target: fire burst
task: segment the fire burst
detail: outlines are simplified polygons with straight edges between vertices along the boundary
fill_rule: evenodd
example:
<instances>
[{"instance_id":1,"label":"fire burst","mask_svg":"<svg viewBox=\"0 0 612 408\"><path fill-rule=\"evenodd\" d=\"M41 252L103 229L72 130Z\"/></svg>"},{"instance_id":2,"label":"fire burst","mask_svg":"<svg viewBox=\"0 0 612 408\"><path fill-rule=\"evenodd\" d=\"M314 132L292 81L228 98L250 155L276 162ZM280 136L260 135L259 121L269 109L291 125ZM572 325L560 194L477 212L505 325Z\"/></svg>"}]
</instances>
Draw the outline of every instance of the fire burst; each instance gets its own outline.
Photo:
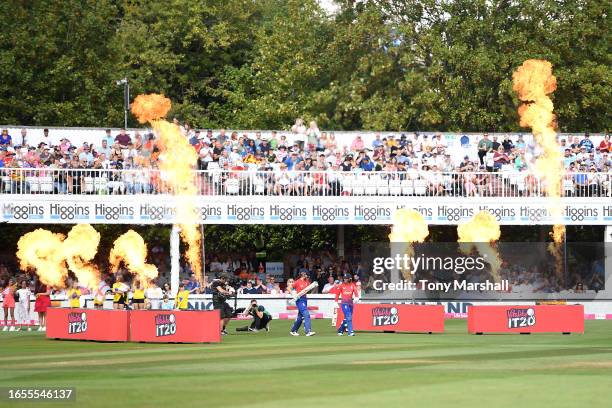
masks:
<instances>
[{"instance_id":1,"label":"fire burst","mask_svg":"<svg viewBox=\"0 0 612 408\"><path fill-rule=\"evenodd\" d=\"M131 272L137 275L140 282L147 288L149 283L158 276L158 271L155 265L146 263L147 251L147 246L142 237L136 231L130 230L125 233L115 240L114 245L110 253L109 260L112 272L116 273L122 263Z\"/></svg>"},{"instance_id":2,"label":"fire burst","mask_svg":"<svg viewBox=\"0 0 612 408\"><path fill-rule=\"evenodd\" d=\"M38 276L41 282L49 286L59 288L65 287L65 279L68 273L63 250L63 245L64 235L43 229L37 229L21 236L18 242L18 250L16 255L19 260L21 270L33 270Z\"/></svg>"},{"instance_id":3,"label":"fire burst","mask_svg":"<svg viewBox=\"0 0 612 408\"><path fill-rule=\"evenodd\" d=\"M96 254L100 240L100 234L90 224L78 224L71 229L63 243L63 249L65 258L69 268L75 275L81 285L92 289L96 287L100 280L100 274L98 269L95 265L88 263L93 260Z\"/></svg>"},{"instance_id":4,"label":"fire burst","mask_svg":"<svg viewBox=\"0 0 612 408\"><path fill-rule=\"evenodd\" d=\"M393 216L393 226L389 238L391 243L399 243L403 244L403 248L399 249L399 252L403 252L410 257L414 256L414 248L413 243L419 243L424 241L429 234L428 226L422 214L415 210L411 209L398 209ZM405 280L412 280L413 277L410 270L401 270Z\"/></svg>"},{"instance_id":5,"label":"fire burst","mask_svg":"<svg viewBox=\"0 0 612 408\"><path fill-rule=\"evenodd\" d=\"M38 229L23 235L18 242L18 251L16 255L20 262L20 270L32 269L38 275L40 280L47 285L54 287L64 287L66 278L69 270L73 272L78 280L80 285L91 289L95 288L100 279L98 267L90 263L96 255L101 235L89 224L78 224L73 227L66 236L43 229Z\"/></svg>"},{"instance_id":6,"label":"fire burst","mask_svg":"<svg viewBox=\"0 0 612 408\"><path fill-rule=\"evenodd\" d=\"M468 255L474 248L480 254L487 257L487 261L491 266L491 271L493 279L496 283L500 281L499 271L502 261L495 246L501 235L500 227L495 217L489 211L481 211L466 223L458 225L457 230L461 251Z\"/></svg>"},{"instance_id":7,"label":"fire burst","mask_svg":"<svg viewBox=\"0 0 612 408\"><path fill-rule=\"evenodd\" d=\"M199 221L195 206L197 191L194 169L197 163L198 158L197 154L186 138L181 133L177 125L168 122L162 118L168 113L171 107L171 101L162 95L155 94L137 96L132 105L132 112L140 123L150 122L158 137L158 146L160 150L160 169L168 181L169 186L176 198L177 212L176 216L181 230L181 237L187 245L186 258L198 278L201 282L202 275L201 254L201 235L198 229Z\"/></svg>"},{"instance_id":8,"label":"fire burst","mask_svg":"<svg viewBox=\"0 0 612 408\"><path fill-rule=\"evenodd\" d=\"M520 118L520 126L531 128L536 141L543 151L536 161L534 167L536 175L543 181L546 194L551 200L549 205L554 220L557 221L551 234L554 244L549 246L549 251L555 256L557 274L561 275L563 262L561 248L565 235L565 228L559 221L562 215L561 194L561 181L565 173L562 154L559 148L555 127L556 119L553 111L554 107L552 101L548 95L556 90L556 79L552 72L552 65L549 61L532 59L524 62L513 74L513 88L522 102L518 110Z\"/></svg>"}]
</instances>

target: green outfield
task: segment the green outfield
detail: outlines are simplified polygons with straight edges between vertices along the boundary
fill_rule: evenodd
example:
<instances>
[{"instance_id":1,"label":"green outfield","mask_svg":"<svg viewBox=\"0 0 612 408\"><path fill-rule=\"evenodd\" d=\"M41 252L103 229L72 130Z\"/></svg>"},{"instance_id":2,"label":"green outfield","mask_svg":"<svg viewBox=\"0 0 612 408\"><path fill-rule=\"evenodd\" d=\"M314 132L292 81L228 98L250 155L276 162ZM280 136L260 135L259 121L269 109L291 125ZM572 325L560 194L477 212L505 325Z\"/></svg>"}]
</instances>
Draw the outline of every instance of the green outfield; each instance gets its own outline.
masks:
<instances>
[{"instance_id":1,"label":"green outfield","mask_svg":"<svg viewBox=\"0 0 612 408\"><path fill-rule=\"evenodd\" d=\"M223 338L223 343L215 345L183 345L121 344L46 340L40 332L0 333L0 386L32 387L41 386L77 387L77 402L50 406L119 407L213 407L222 406L275 407L436 407L441 406L464 407L612 407L612 321L587 321L585 335L467 335L465 321L447 321L445 335L361 334L352 338L336 336L328 320L314 322L317 337L289 337L289 321L273 321L271 333L233 333ZM0 406L42 406L38 403L8 404L0 400Z\"/></svg>"}]
</instances>

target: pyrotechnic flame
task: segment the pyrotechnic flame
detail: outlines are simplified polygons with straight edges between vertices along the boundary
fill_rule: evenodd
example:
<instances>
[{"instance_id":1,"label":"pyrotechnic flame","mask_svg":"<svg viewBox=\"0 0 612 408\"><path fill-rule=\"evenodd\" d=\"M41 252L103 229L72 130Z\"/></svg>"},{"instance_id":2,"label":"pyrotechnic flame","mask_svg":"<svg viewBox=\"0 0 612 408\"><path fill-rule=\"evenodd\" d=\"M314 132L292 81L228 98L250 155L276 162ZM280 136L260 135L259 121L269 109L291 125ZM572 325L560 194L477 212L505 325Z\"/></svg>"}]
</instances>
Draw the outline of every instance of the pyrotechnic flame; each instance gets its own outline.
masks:
<instances>
[{"instance_id":1,"label":"pyrotechnic flame","mask_svg":"<svg viewBox=\"0 0 612 408\"><path fill-rule=\"evenodd\" d=\"M187 244L186 258L195 273L198 280L202 280L201 249L201 235L198 228L199 220L195 205L198 191L193 170L197 165L198 155L185 136L181 134L179 127L160 118L166 115L171 106L170 100L161 95L151 94L149 95L139 95L135 100L132 106L132 112L138 119L140 123L150 122L158 136L158 146L160 150L160 168L172 191L176 198L177 212L177 218L182 239Z\"/></svg>"},{"instance_id":2,"label":"pyrotechnic flame","mask_svg":"<svg viewBox=\"0 0 612 408\"><path fill-rule=\"evenodd\" d=\"M78 280L80 285L91 289L95 289L100 280L100 274L98 268L90 263L94 258L97 252L100 239L100 234L90 224L77 224L71 229L63 243L62 247L68 267L74 273Z\"/></svg>"},{"instance_id":3,"label":"pyrotechnic flame","mask_svg":"<svg viewBox=\"0 0 612 408\"><path fill-rule=\"evenodd\" d=\"M565 173L562 153L559 148L555 127L556 119L553 112L554 106L548 95L556 90L556 79L552 72L552 64L544 60L527 60L513 73L513 88L522 103L518 110L521 127L530 127L537 143L542 148L542 153L537 159L534 166L535 173L543 181L546 194L550 197L549 206L553 219L556 223L551 234L556 247L549 245L549 251L555 256L557 265L557 274L562 274L562 258L561 247L565 234L565 226L559 223L562 215L561 194L561 182Z\"/></svg>"},{"instance_id":4,"label":"pyrotechnic flame","mask_svg":"<svg viewBox=\"0 0 612 408\"><path fill-rule=\"evenodd\" d=\"M492 276L495 282L499 282L499 271L502 261L495 246L501 235L500 227L498 222L494 216L489 212L485 210L480 212L467 222L458 225L457 230L460 245L460 249L463 253L468 254L474 249L481 255L487 258L486 261L490 264Z\"/></svg>"},{"instance_id":5,"label":"pyrotechnic flame","mask_svg":"<svg viewBox=\"0 0 612 408\"><path fill-rule=\"evenodd\" d=\"M130 230L125 233L115 240L114 245L110 252L109 261L112 273L116 273L122 263L131 272L137 275L139 280L146 288L150 282L158 276L158 271L155 265L146 263L147 251L147 247L142 237L136 231Z\"/></svg>"},{"instance_id":6,"label":"pyrotechnic flame","mask_svg":"<svg viewBox=\"0 0 612 408\"><path fill-rule=\"evenodd\" d=\"M131 106L131 111L140 123L142 124L163 118L171 110L171 100L159 94L150 94L144 95L138 95L134 100Z\"/></svg>"},{"instance_id":7,"label":"pyrotechnic flame","mask_svg":"<svg viewBox=\"0 0 612 408\"><path fill-rule=\"evenodd\" d=\"M391 243L399 243L404 244L402 248L393 248L404 253L409 257L414 256L414 248L412 244L423 242L429 234L428 226L422 214L415 210L411 209L398 209L393 216L393 223L391 232L389 238ZM410 269L404 270L403 268L402 273L406 280L410 280L413 278Z\"/></svg>"},{"instance_id":8,"label":"pyrotechnic flame","mask_svg":"<svg viewBox=\"0 0 612 408\"><path fill-rule=\"evenodd\" d=\"M65 279L68 273L66 266L63 248L63 242L64 236L61 234L42 229L37 229L33 231L25 234L18 240L18 250L16 255L20 262L20 270L32 270L37 274L41 282L49 286L57 288L61 288L65 287Z\"/></svg>"}]
</instances>

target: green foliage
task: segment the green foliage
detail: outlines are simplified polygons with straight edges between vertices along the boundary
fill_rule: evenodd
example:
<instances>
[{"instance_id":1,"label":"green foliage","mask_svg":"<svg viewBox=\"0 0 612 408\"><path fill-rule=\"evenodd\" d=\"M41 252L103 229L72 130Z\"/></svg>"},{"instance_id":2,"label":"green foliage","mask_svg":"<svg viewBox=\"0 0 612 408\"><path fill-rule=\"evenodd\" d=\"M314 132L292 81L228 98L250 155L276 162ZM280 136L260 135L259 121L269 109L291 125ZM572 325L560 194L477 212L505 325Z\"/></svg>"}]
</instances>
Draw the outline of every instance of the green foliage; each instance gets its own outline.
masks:
<instances>
[{"instance_id":1,"label":"green foliage","mask_svg":"<svg viewBox=\"0 0 612 408\"><path fill-rule=\"evenodd\" d=\"M132 93L161 92L172 98L174 115L197 126L241 128L288 128L297 116L317 120L326 129L431 130L518 130L517 103L511 84L512 73L526 58L544 58L552 61L559 86L553 97L562 131L609 130L612 120L607 108L611 98L610 1L601 0L370 0L338 1L339 13L328 17L315 0L162 0L137 1L133 0L6 0L0 3L3 28L0 38L0 122L17 124L110 126L122 124L122 89L114 83L125 75L130 81Z\"/></svg>"},{"instance_id":2,"label":"green foliage","mask_svg":"<svg viewBox=\"0 0 612 408\"><path fill-rule=\"evenodd\" d=\"M322 250L328 250L334 248L336 243L336 227L296 225L279 226L265 225L206 225L205 230L205 243L207 255L218 253L242 253L246 255L259 251L266 250L269 259L283 259L284 254L289 251Z\"/></svg>"}]
</instances>

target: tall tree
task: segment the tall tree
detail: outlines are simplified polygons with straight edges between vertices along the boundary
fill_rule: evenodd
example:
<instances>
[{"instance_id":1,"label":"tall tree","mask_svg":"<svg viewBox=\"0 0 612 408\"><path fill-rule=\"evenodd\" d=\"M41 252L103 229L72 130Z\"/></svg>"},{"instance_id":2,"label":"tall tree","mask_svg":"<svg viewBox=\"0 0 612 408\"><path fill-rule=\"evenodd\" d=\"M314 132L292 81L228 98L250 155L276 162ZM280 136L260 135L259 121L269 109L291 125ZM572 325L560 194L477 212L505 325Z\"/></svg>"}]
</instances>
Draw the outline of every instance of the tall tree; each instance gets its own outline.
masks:
<instances>
[{"instance_id":1,"label":"tall tree","mask_svg":"<svg viewBox=\"0 0 612 408\"><path fill-rule=\"evenodd\" d=\"M61 1L7 0L0 3L0 21L4 22L0 39L0 121L17 124L34 124L80 126L97 126L115 123L115 119L121 116L122 105L116 107L108 102L114 97L121 101L121 93L116 88L114 81L114 56L109 45L116 29L118 10L112 0L67 0Z\"/></svg>"}]
</instances>

